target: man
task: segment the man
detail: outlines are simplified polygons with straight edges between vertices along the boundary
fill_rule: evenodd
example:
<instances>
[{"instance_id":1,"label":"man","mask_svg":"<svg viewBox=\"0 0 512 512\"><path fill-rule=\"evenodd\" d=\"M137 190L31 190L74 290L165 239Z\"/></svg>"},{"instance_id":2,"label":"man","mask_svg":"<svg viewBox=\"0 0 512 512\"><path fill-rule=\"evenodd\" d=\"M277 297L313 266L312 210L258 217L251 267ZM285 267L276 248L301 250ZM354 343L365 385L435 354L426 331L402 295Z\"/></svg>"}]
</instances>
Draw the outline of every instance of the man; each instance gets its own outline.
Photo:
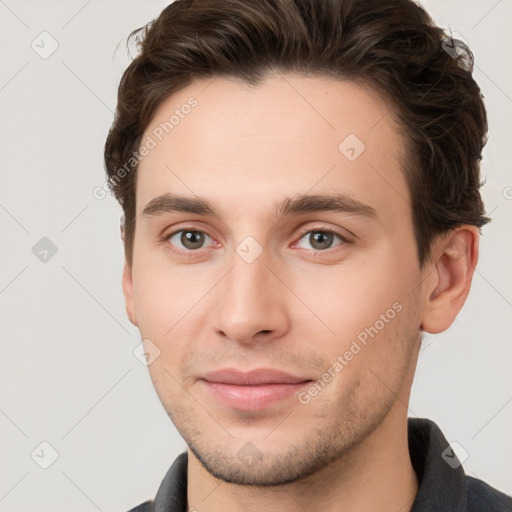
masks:
<instances>
[{"instance_id":1,"label":"man","mask_svg":"<svg viewBox=\"0 0 512 512\"><path fill-rule=\"evenodd\" d=\"M132 38L142 33L141 50L120 81L117 115L104 148L109 183L124 209L123 237L126 256L123 284L128 316L142 336L152 382L166 411L189 447L173 464L153 499L132 510L141 511L424 511L512 510L512 499L480 480L466 476L452 448L433 420L406 417L422 332L439 333L450 327L467 298L477 260L480 228L488 221L480 195L479 163L488 125L480 90L471 76L472 54L433 25L425 11L410 0L227 0L183 0L172 3L148 26L132 33Z\"/></svg>"}]
</instances>

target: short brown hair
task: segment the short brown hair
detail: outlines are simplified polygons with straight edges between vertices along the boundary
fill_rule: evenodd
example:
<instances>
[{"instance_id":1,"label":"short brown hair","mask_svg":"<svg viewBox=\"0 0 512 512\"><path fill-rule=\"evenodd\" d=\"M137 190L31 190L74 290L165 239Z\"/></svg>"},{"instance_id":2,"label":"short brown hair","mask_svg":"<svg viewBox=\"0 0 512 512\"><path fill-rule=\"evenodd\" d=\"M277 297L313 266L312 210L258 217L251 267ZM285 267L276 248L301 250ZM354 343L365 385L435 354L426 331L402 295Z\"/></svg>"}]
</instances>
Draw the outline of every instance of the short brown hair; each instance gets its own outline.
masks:
<instances>
[{"instance_id":1,"label":"short brown hair","mask_svg":"<svg viewBox=\"0 0 512 512\"><path fill-rule=\"evenodd\" d=\"M464 56L444 50L460 44L435 25L425 10L410 0L176 0L162 11L159 17L129 34L128 45L134 40L140 52L124 72L119 86L117 111L106 141L104 155L109 186L123 208L125 221L125 252L127 261L131 266L135 228L137 163L131 156L139 147L144 132L161 102L196 79L220 76L240 79L255 86L270 72L278 71L330 76L371 86L391 100L407 148L403 168L412 199L412 218L420 266L430 257L431 244L435 236L464 223L480 227L488 222L480 192L480 162L487 132L487 117L480 89L472 77L473 55L466 46ZM119 168L126 169L120 179Z\"/></svg>"}]
</instances>

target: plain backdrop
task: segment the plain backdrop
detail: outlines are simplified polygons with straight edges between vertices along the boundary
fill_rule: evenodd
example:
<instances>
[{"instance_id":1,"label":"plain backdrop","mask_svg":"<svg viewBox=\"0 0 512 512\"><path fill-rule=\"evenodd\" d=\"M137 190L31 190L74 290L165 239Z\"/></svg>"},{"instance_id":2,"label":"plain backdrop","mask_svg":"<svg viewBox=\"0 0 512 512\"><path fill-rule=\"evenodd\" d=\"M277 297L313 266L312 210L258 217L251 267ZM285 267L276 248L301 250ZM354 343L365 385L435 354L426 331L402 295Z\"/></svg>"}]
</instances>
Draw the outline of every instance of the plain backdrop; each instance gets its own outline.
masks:
<instances>
[{"instance_id":1,"label":"plain backdrop","mask_svg":"<svg viewBox=\"0 0 512 512\"><path fill-rule=\"evenodd\" d=\"M93 196L93 189L105 182L102 153L107 131L112 123L119 80L129 61L125 45L127 34L156 17L167 4L164 0L56 1L0 0L1 65L0 84L1 155L2 185L0 191L1 265L0 270L1 339L0 422L1 436L0 511L124 511L149 498L153 498L168 467L186 446L161 406L144 365L132 354L141 339L126 317L121 285L123 253L119 232L120 207L110 195L100 201ZM456 441L468 454L464 470L511 495L512 425L512 298L511 189L512 49L512 2L508 0L424 0L424 4L440 26L449 27L468 42L476 57L475 76L483 91L489 114L490 135L482 166L486 184L483 191L488 213L493 219L481 237L481 255L470 296L453 326L443 334L428 337L421 352L408 415L430 418L437 422L450 442ZM40 467L58 457L46 470Z\"/></svg>"}]
</instances>

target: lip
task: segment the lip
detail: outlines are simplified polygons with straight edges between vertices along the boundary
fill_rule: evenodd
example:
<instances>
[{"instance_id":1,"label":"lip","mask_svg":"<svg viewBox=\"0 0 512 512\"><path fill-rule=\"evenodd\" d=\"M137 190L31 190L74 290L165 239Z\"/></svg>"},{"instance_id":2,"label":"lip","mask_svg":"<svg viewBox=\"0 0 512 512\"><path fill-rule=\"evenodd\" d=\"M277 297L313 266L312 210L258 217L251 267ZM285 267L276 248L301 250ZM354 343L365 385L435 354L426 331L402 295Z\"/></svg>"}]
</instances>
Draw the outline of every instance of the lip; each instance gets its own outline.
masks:
<instances>
[{"instance_id":1,"label":"lip","mask_svg":"<svg viewBox=\"0 0 512 512\"><path fill-rule=\"evenodd\" d=\"M223 369L205 374L201 379L207 390L218 402L231 408L247 411L265 409L297 392L302 388L310 383L311 379L294 376L279 370L267 368L262 368L244 372L234 369Z\"/></svg>"}]
</instances>

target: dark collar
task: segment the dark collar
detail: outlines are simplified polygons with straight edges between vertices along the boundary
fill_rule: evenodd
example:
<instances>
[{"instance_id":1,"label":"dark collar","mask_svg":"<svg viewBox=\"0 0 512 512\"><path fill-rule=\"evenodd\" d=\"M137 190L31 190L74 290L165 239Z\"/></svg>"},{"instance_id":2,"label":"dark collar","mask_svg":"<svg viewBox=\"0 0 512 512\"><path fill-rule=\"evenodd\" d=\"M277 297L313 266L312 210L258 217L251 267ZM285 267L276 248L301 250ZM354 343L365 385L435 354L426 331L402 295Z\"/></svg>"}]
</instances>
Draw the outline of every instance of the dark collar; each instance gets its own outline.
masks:
<instances>
[{"instance_id":1,"label":"dark collar","mask_svg":"<svg viewBox=\"0 0 512 512\"><path fill-rule=\"evenodd\" d=\"M468 485L473 495L475 504L484 502L480 501L482 494L486 500L487 496L496 494L501 503L509 504L508 497L495 490L483 482L466 476L463 469L438 426L432 420L421 418L408 418L408 437L410 457L419 482L419 490L410 512L430 512L434 511L467 512L484 509L468 507ZM179 455L165 476L160 486L154 502L154 512L186 512L187 492L187 470L188 456L186 452ZM503 508L503 510L512 510L512 508Z\"/></svg>"},{"instance_id":2,"label":"dark collar","mask_svg":"<svg viewBox=\"0 0 512 512\"><path fill-rule=\"evenodd\" d=\"M165 476L158 490L154 503L154 512L187 512L187 477L188 455L186 451L177 457Z\"/></svg>"},{"instance_id":3,"label":"dark collar","mask_svg":"<svg viewBox=\"0 0 512 512\"><path fill-rule=\"evenodd\" d=\"M432 420L421 418L408 418L408 435L409 451L412 464L418 478L419 486L418 492L410 512L438 511L467 512L466 478L463 468L440 429Z\"/></svg>"}]
</instances>

